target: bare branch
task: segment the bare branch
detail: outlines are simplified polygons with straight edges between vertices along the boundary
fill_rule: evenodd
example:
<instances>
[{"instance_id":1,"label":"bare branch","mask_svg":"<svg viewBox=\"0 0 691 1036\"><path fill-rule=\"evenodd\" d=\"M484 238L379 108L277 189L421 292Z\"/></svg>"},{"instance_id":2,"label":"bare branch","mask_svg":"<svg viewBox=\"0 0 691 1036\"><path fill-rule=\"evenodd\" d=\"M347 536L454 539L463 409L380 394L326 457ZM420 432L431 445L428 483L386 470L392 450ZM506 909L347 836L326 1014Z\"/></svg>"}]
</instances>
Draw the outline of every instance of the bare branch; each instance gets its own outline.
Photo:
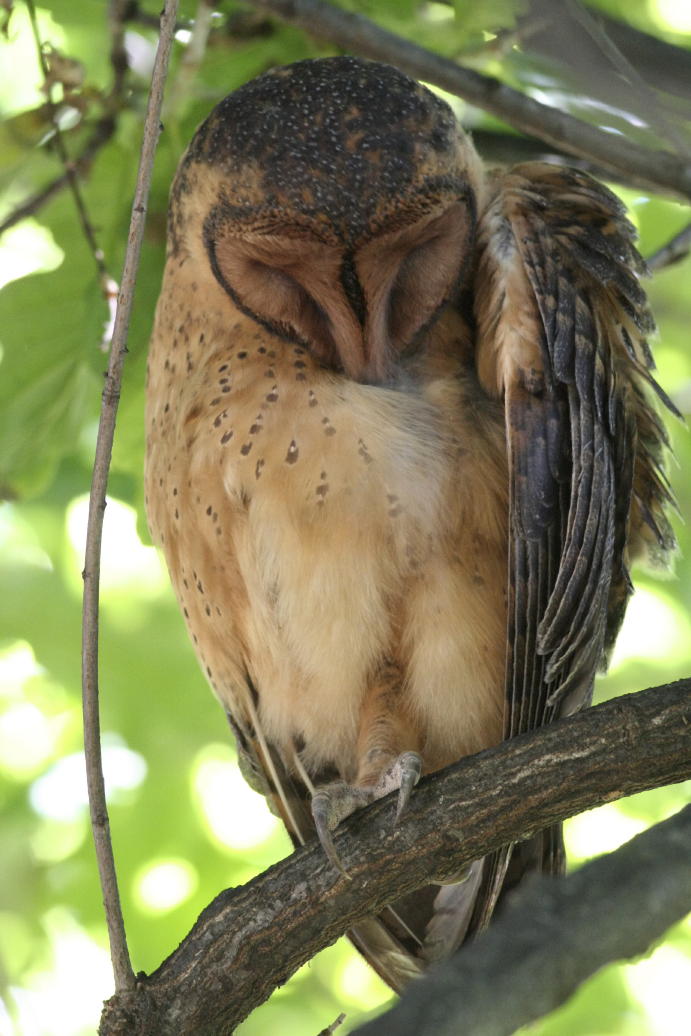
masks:
<instances>
[{"instance_id":1,"label":"bare branch","mask_svg":"<svg viewBox=\"0 0 691 1036\"><path fill-rule=\"evenodd\" d=\"M190 37L177 70L177 75L172 83L166 105L166 116L179 117L189 96L205 54L214 13L213 0L198 0L195 18L191 27Z\"/></svg>"},{"instance_id":2,"label":"bare branch","mask_svg":"<svg viewBox=\"0 0 691 1036\"><path fill-rule=\"evenodd\" d=\"M159 25L159 20L157 15L142 10L141 5L137 0L129 0L127 7L126 21L139 24L149 28L157 29ZM175 32L192 28L192 24L191 20L183 18L176 22L175 28Z\"/></svg>"},{"instance_id":3,"label":"bare branch","mask_svg":"<svg viewBox=\"0 0 691 1036\"><path fill-rule=\"evenodd\" d=\"M222 892L206 909L179 948L136 989L110 999L102 1017L100 1033L155 1036L176 1031L211 1035L230 1031L307 960L363 918L381 911L386 904L432 881L448 881L473 859L565 818L621 796L684 779L691 774L691 678L609 702L483 752L421 782L398 826L393 829L391 796L349 819L340 827L335 844L351 880L345 880L330 866L318 844L307 845L242 888Z\"/></svg>"},{"instance_id":4,"label":"bare branch","mask_svg":"<svg viewBox=\"0 0 691 1036\"><path fill-rule=\"evenodd\" d=\"M317 1036L331 1036L342 1024L346 1017L345 1013L340 1013L332 1023L318 1033Z\"/></svg>"},{"instance_id":5,"label":"bare branch","mask_svg":"<svg viewBox=\"0 0 691 1036\"><path fill-rule=\"evenodd\" d=\"M111 99L120 98L124 90L129 64L125 44L125 21L131 0L108 0L108 23L111 40L110 61L113 72L113 84L111 90Z\"/></svg>"},{"instance_id":6,"label":"bare branch","mask_svg":"<svg viewBox=\"0 0 691 1036\"><path fill-rule=\"evenodd\" d=\"M57 108L52 98L52 79L46 57L45 47L40 37L37 21L34 0L26 0L32 31L37 49L39 62L44 78L44 87L53 130L52 144L64 169L66 182L73 196L80 224L98 271L104 297L109 300L112 295L113 281L106 267L103 253L97 241L95 232L90 220L75 168L68 153L58 119Z\"/></svg>"},{"instance_id":7,"label":"bare branch","mask_svg":"<svg viewBox=\"0 0 691 1036\"><path fill-rule=\"evenodd\" d=\"M691 250L691 222L675 235L672 239L645 260L650 271L658 271L685 258Z\"/></svg>"},{"instance_id":8,"label":"bare branch","mask_svg":"<svg viewBox=\"0 0 691 1036\"><path fill-rule=\"evenodd\" d=\"M679 155L689 159L690 155L688 144L668 117L664 108L658 100L655 92L636 67L610 37L595 15L576 0L569 0L569 12L572 19L579 23L600 50L609 63L609 68L618 72L628 91L633 97L638 112L642 112L650 124L656 127L659 134L662 130ZM613 80L610 74L607 81Z\"/></svg>"},{"instance_id":9,"label":"bare branch","mask_svg":"<svg viewBox=\"0 0 691 1036\"><path fill-rule=\"evenodd\" d=\"M160 131L160 114L167 68L173 41L177 0L167 0L161 16L161 28L144 127L143 141L115 323L109 364L104 388L92 479L85 551L83 613L82 656L83 708L86 764L91 820L108 927L116 990L133 989L135 981L129 957L120 903L110 834L101 756L98 699L98 623L100 556L105 498L129 323L142 240L155 149Z\"/></svg>"},{"instance_id":10,"label":"bare branch","mask_svg":"<svg viewBox=\"0 0 691 1036\"><path fill-rule=\"evenodd\" d=\"M614 136L558 110L538 102L492 78L457 64L379 27L364 17L337 9L321 0L254 0L254 7L272 12L290 23L299 25L311 34L362 56L391 63L412 75L457 95L504 120L521 131L541 139L555 147L599 165L615 178L622 176L640 188L663 193L687 200L691 197L691 164L668 151L643 149L620 135Z\"/></svg>"},{"instance_id":11,"label":"bare branch","mask_svg":"<svg viewBox=\"0 0 691 1036\"><path fill-rule=\"evenodd\" d=\"M420 981L412 984L392 1010L354 1031L360 1036L456 1036L460 1031L488 1036L509 1036L522 1026L544 1016L565 1002L584 980L610 961L639 956L691 910L691 805L676 816L639 835L618 850L590 862L565 879L535 877L516 892L489 931Z\"/></svg>"},{"instance_id":12,"label":"bare branch","mask_svg":"<svg viewBox=\"0 0 691 1036\"><path fill-rule=\"evenodd\" d=\"M48 202L69 184L72 174L83 175L88 171L96 155L112 137L116 128L116 122L113 115L107 114L96 122L95 128L79 156L72 160L68 169L19 205L0 223L0 235L24 219L35 214Z\"/></svg>"},{"instance_id":13,"label":"bare branch","mask_svg":"<svg viewBox=\"0 0 691 1036\"><path fill-rule=\"evenodd\" d=\"M111 38L110 60L113 71L113 81L110 89L103 101L104 112L97 120L93 131L79 155L69 160L65 147L64 172L17 206L0 224L0 235L24 219L33 215L64 188L75 183L79 193L79 178L88 172L96 155L112 138L117 127L117 116L124 102L126 79L128 68L127 56L124 46L124 21L130 0L109 0L108 19ZM103 278L109 278L107 272L99 263L98 255L102 256L92 233L92 239L87 238L96 260L99 274L110 307L111 284Z\"/></svg>"}]
</instances>

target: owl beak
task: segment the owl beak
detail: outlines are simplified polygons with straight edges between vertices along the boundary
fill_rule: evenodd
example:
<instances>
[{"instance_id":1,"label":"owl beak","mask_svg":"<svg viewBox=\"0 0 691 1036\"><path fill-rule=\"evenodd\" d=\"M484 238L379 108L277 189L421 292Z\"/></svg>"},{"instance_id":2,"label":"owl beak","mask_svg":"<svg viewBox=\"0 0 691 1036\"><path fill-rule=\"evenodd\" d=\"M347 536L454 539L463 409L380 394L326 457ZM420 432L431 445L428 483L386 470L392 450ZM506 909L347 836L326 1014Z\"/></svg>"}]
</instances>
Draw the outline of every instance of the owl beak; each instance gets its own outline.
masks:
<instances>
[{"instance_id":1,"label":"owl beak","mask_svg":"<svg viewBox=\"0 0 691 1036\"><path fill-rule=\"evenodd\" d=\"M338 309L338 320L331 319L331 329L337 353L345 373L354 380L366 383L383 383L390 373L392 353L389 334L385 319L376 317L381 306L375 305L374 320L364 302L366 295L358 282L349 290L350 285L345 286L345 291ZM371 306L372 300L367 298L367 303Z\"/></svg>"},{"instance_id":2,"label":"owl beak","mask_svg":"<svg viewBox=\"0 0 691 1036\"><path fill-rule=\"evenodd\" d=\"M387 381L391 373L393 353L389 335L385 327L376 326L366 328L364 336L364 345L365 365L363 381L379 384Z\"/></svg>"},{"instance_id":3,"label":"owl beak","mask_svg":"<svg viewBox=\"0 0 691 1036\"><path fill-rule=\"evenodd\" d=\"M391 371L392 351L386 326L379 323L368 324L363 328L350 308L346 318L342 309L339 314L340 320L331 322L331 332L334 348L341 366L348 377L358 382L378 384L386 381Z\"/></svg>"},{"instance_id":4,"label":"owl beak","mask_svg":"<svg viewBox=\"0 0 691 1036\"><path fill-rule=\"evenodd\" d=\"M342 307L338 315L340 319L331 321L331 334L333 338L334 348L341 366L348 377L357 381L367 381L368 357L368 351L364 333L355 315L349 307Z\"/></svg>"}]
</instances>

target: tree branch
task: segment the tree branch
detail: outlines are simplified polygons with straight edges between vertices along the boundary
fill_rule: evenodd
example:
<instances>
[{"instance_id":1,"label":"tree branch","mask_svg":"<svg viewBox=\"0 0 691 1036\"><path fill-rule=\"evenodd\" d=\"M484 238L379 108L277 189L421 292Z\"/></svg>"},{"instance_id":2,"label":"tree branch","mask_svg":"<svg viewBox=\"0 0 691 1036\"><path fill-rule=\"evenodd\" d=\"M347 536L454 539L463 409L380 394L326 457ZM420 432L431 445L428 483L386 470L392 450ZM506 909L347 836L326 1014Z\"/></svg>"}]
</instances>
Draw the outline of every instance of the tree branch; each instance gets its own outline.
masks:
<instances>
[{"instance_id":1,"label":"tree branch","mask_svg":"<svg viewBox=\"0 0 691 1036\"><path fill-rule=\"evenodd\" d=\"M0 224L0 236L22 220L33 215L69 184L73 175L84 175L89 169L95 157L102 147L108 143L113 136L117 125L114 114L110 112L97 120L94 130L78 156L70 161L67 169L12 210Z\"/></svg>"},{"instance_id":2,"label":"tree branch","mask_svg":"<svg viewBox=\"0 0 691 1036\"><path fill-rule=\"evenodd\" d=\"M535 876L518 890L489 931L432 972L422 981L413 983L393 1009L354 1031L360 1036L455 1036L460 1032L497 1036L509 1036L522 1026L545 1015L565 1002L583 981L606 963L643 954L670 926L691 911L691 805L675 816L633 839L618 850L590 862L564 879Z\"/></svg>"},{"instance_id":3,"label":"tree branch","mask_svg":"<svg viewBox=\"0 0 691 1036\"><path fill-rule=\"evenodd\" d=\"M112 138L117 127L117 116L125 103L128 62L124 44L125 20L130 0L108 0L108 21L111 40L110 53L110 62L113 74L112 83L107 95L101 99L103 113L96 121L92 132L79 155L70 159L65 153L63 163L64 172L45 185L11 211L0 224L0 235L24 219L38 212L41 208L64 188L74 182L79 183L79 177L83 177L89 170L96 155ZM104 272L99 266L99 275L104 282ZM109 287L106 283L106 297L109 301Z\"/></svg>"},{"instance_id":4,"label":"tree branch","mask_svg":"<svg viewBox=\"0 0 691 1036\"><path fill-rule=\"evenodd\" d=\"M320 0L254 0L254 7L272 12L288 22L298 25L311 34L360 55L393 64L411 75L459 96L504 120L521 131L545 141L556 148L598 164L613 177L623 176L640 188L668 194L688 201L691 197L691 164L664 150L643 149L622 136L609 134L559 110L540 103L490 77L464 67L381 28L367 18L340 10Z\"/></svg>"},{"instance_id":5,"label":"tree branch","mask_svg":"<svg viewBox=\"0 0 691 1036\"><path fill-rule=\"evenodd\" d=\"M191 95L206 50L214 16L214 0L198 0L195 16L190 31L190 36L177 69L177 74L172 82L166 104L165 117L179 119Z\"/></svg>"},{"instance_id":6,"label":"tree branch","mask_svg":"<svg viewBox=\"0 0 691 1036\"><path fill-rule=\"evenodd\" d=\"M527 11L519 18L516 30L522 51L531 66L531 55L539 55L542 68L549 61L553 73L575 98L590 102L597 100L612 109L635 116L634 125L645 125L659 139L666 138L673 150L688 161L690 157L683 107L660 92L660 75L652 69L650 60L639 62L640 54L632 53L628 36L617 29L617 22L603 19L599 12L576 0L529 0ZM652 52L656 54L655 37L647 36ZM688 70L681 83L689 90ZM519 77L524 62L518 62ZM667 45L670 52L678 49Z\"/></svg>"},{"instance_id":7,"label":"tree branch","mask_svg":"<svg viewBox=\"0 0 691 1036\"><path fill-rule=\"evenodd\" d=\"M670 239L667 243L646 259L647 266L652 272L656 272L666 267L674 264L684 259L691 250L691 222Z\"/></svg>"},{"instance_id":8,"label":"tree branch","mask_svg":"<svg viewBox=\"0 0 691 1036\"><path fill-rule=\"evenodd\" d=\"M107 485L126 344L144 227L155 150L160 130L160 114L168 62L173 41L177 0L167 0L161 16L161 27L144 127L143 141L122 278L115 319L110 357L103 393L90 496L85 552L82 634L82 692L86 771L91 821L109 936L116 990L133 988L135 981L128 953L111 842L101 755L98 698L98 622L101 544Z\"/></svg>"},{"instance_id":9,"label":"tree branch","mask_svg":"<svg viewBox=\"0 0 691 1036\"><path fill-rule=\"evenodd\" d=\"M142 978L136 990L117 995L107 1003L101 1022L102 1036L177 1033L215 1034L229 1032L307 960L363 918L381 911L386 904L432 881L447 881L474 859L572 815L635 792L679 781L691 775L691 678L608 702L472 757L420 783L400 824L392 829L392 802L388 797L347 820L339 830L335 844L351 880L344 879L328 864L318 844L307 845L242 888L224 891L208 906L179 948L149 978Z\"/></svg>"},{"instance_id":10,"label":"tree branch","mask_svg":"<svg viewBox=\"0 0 691 1036\"><path fill-rule=\"evenodd\" d=\"M658 91L665 91L687 101L691 96L691 53L686 49L638 29L626 22L608 15L601 8L585 3L584 7L599 24L613 43L642 77ZM544 4L532 0L528 8L528 14L519 21L519 36L523 24L537 13L540 20L538 29L531 32L527 44L529 49L547 56L560 63L571 60L571 25L565 28L563 4L553 2L550 9L546 9ZM569 46L564 45L568 38Z\"/></svg>"},{"instance_id":11,"label":"tree branch","mask_svg":"<svg viewBox=\"0 0 691 1036\"><path fill-rule=\"evenodd\" d=\"M106 267L104 254L98 242L95 230L91 221L75 168L69 156L58 118L58 108L53 99L53 82L46 55L46 48L40 36L35 8L34 0L27 0L27 8L44 82L43 86L53 131L53 135L50 144L59 158L64 171L65 181L72 194L80 226L97 268L102 291L109 308L112 306L117 287Z\"/></svg>"}]
</instances>

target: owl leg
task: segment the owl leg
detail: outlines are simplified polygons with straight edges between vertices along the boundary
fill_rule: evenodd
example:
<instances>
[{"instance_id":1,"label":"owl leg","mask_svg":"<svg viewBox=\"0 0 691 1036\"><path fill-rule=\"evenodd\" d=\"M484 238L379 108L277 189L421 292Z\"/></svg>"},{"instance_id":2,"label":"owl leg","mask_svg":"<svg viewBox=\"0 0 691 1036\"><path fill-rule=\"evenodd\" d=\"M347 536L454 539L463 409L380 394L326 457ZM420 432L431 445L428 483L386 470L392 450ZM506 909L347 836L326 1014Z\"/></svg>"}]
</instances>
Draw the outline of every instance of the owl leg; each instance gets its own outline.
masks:
<instances>
[{"instance_id":1,"label":"owl leg","mask_svg":"<svg viewBox=\"0 0 691 1036\"><path fill-rule=\"evenodd\" d=\"M341 821L358 809L398 789L398 796L395 823L399 819L422 772L422 758L419 753L420 735L402 700L400 675L394 670L385 672L368 693L362 707L357 748L357 773L353 785L339 780L316 790L312 800L312 814L319 839L328 858L338 870L345 874L333 844L332 832Z\"/></svg>"}]
</instances>

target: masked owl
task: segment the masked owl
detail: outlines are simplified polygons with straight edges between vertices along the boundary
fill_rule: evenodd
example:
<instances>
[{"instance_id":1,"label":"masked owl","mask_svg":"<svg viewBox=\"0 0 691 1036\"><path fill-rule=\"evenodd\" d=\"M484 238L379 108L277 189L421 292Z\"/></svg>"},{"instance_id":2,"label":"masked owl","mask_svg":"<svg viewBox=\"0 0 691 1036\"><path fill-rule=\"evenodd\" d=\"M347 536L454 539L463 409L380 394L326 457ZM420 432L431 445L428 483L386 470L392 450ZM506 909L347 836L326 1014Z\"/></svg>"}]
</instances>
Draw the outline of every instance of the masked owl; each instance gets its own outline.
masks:
<instances>
[{"instance_id":1,"label":"masked owl","mask_svg":"<svg viewBox=\"0 0 691 1036\"><path fill-rule=\"evenodd\" d=\"M665 511L671 499L662 466L667 440L652 397L666 398L654 381L647 337L654 327L639 279L643 266L620 201L585 173L538 162L488 173L446 102L393 67L339 56L273 69L225 98L200 127L180 164L171 195L167 259L149 355L146 483L149 526L163 553L201 665L234 728L244 774L270 799L297 844L317 835L337 867L331 831L344 815L393 789L402 810L419 776L585 706L617 633L631 589L629 563L641 555L660 563L674 546ZM431 886L357 927L350 937L395 990L486 923L501 892L530 869L558 872L564 861L559 827L473 865L463 881L442 888Z\"/></svg>"}]
</instances>

